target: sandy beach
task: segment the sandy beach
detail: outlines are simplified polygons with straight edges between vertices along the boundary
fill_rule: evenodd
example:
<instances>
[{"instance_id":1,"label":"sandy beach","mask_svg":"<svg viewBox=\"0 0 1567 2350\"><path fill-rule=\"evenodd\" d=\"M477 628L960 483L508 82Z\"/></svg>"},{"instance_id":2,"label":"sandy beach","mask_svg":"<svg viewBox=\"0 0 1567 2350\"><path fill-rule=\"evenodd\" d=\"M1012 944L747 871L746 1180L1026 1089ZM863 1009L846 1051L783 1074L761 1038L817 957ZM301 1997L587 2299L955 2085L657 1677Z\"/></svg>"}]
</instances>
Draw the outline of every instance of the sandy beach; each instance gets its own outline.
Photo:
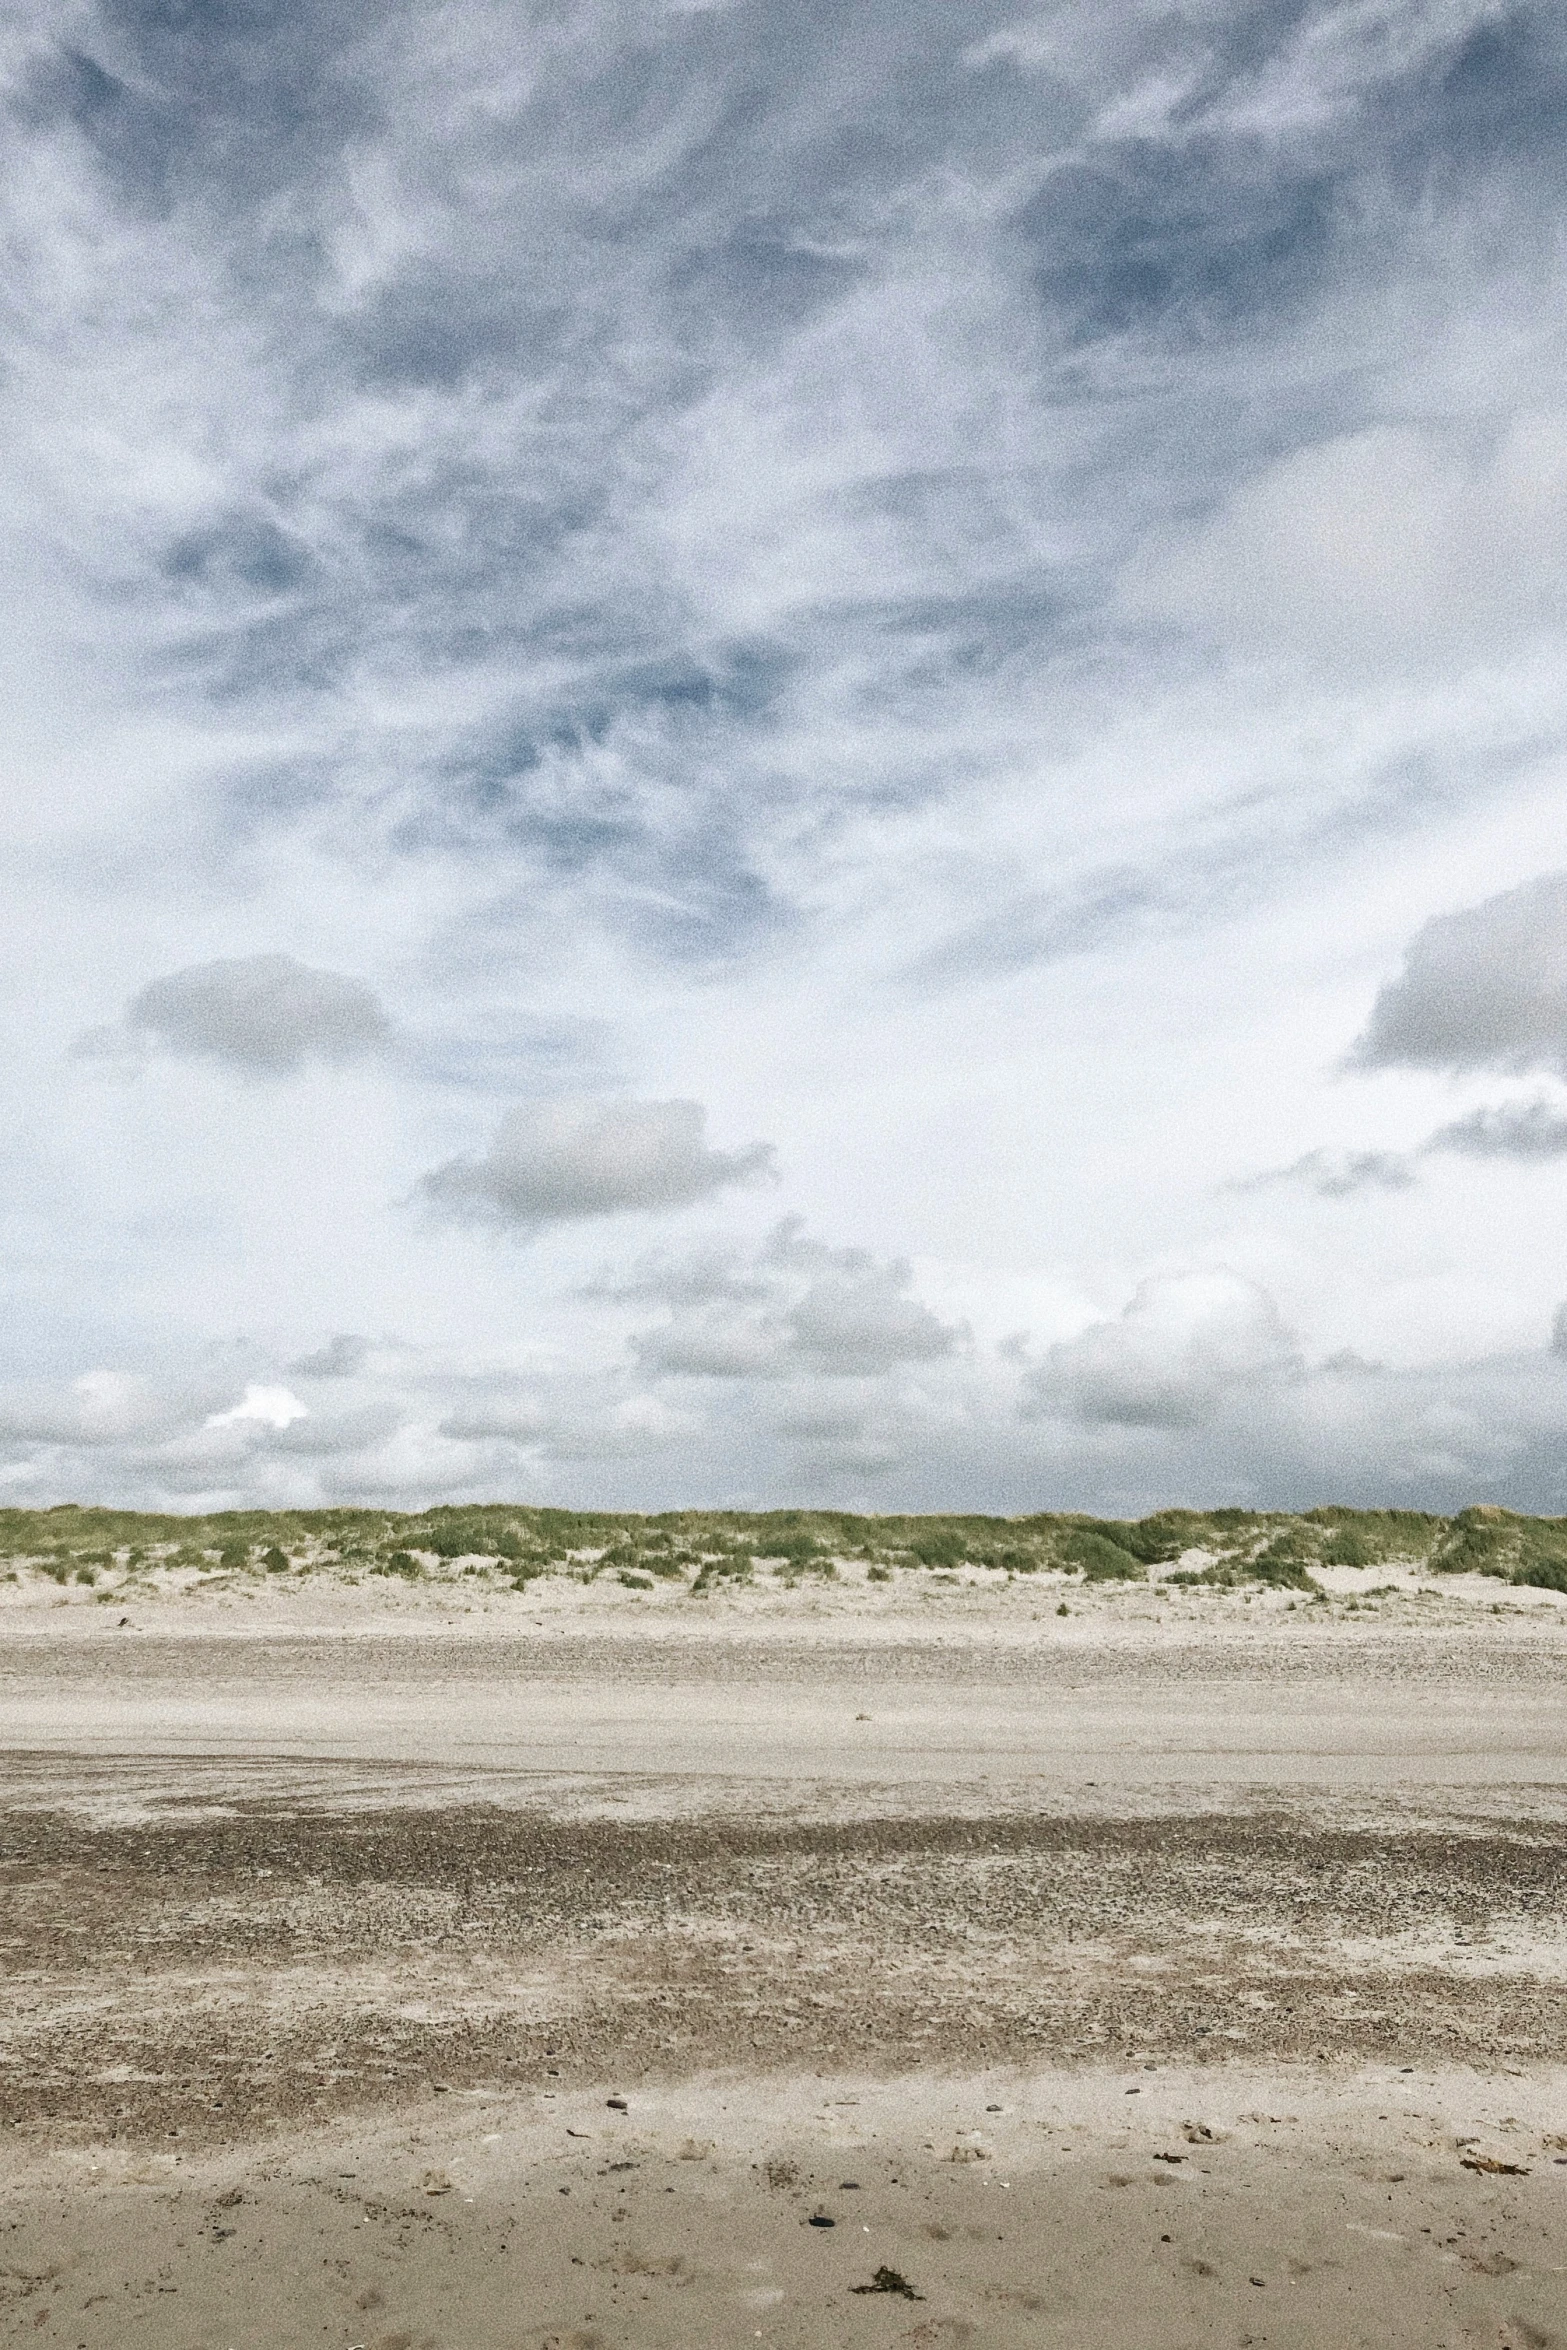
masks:
<instances>
[{"instance_id":1,"label":"sandy beach","mask_svg":"<svg viewBox=\"0 0 1567 2350\"><path fill-rule=\"evenodd\" d=\"M12 0L0 65L0 2350L1567 2350L1567 4L1562 0L294 0Z\"/></svg>"},{"instance_id":2,"label":"sandy beach","mask_svg":"<svg viewBox=\"0 0 1567 2350\"><path fill-rule=\"evenodd\" d=\"M1567 1611L1554 1593L1507 1596L1478 1578L1361 1598L1347 1575L1333 1604L1295 1610L1282 1595L1110 1593L978 1580L642 1599L561 1579L479 1602L452 1588L150 1591L125 1608L35 1590L7 1598L0 1635L0 1734L5 1742L0 2338L65 2344L462 2350L774 2344L1422 2345L1567 2343L1567 1875Z\"/></svg>"}]
</instances>

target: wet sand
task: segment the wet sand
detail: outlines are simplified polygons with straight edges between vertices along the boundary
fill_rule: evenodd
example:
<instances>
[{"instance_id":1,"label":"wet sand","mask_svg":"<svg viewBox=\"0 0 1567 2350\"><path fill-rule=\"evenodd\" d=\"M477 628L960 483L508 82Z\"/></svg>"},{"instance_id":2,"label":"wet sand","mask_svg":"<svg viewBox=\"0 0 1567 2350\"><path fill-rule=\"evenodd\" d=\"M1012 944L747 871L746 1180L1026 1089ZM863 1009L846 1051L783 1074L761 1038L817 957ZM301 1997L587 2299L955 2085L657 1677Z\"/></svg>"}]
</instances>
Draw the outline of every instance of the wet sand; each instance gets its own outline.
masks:
<instances>
[{"instance_id":1,"label":"wet sand","mask_svg":"<svg viewBox=\"0 0 1567 2350\"><path fill-rule=\"evenodd\" d=\"M945 2344L1567 2344L1567 1614L1549 1603L1494 1615L1483 1591L1359 1616L1113 1594L1059 1619L1035 1589L767 1597L642 1611L569 1588L482 1610L430 1593L167 1597L119 1617L89 1605L10 1607L0 1619L4 2016L0 2036L0 2340L461 2350L470 2345Z\"/></svg>"}]
</instances>

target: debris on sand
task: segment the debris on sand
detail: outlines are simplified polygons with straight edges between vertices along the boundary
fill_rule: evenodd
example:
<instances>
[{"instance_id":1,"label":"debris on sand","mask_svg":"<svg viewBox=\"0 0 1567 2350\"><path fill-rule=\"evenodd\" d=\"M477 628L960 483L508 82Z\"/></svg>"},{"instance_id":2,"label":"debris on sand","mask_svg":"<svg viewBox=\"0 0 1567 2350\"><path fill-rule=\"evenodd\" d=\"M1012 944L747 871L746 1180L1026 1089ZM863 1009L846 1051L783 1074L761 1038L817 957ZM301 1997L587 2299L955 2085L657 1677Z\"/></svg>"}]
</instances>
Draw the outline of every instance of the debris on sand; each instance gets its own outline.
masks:
<instances>
[{"instance_id":1,"label":"debris on sand","mask_svg":"<svg viewBox=\"0 0 1567 2350\"><path fill-rule=\"evenodd\" d=\"M445 2170L432 2168L424 2171L421 2182L422 2192L428 2196L438 2196L451 2192L452 2183Z\"/></svg>"},{"instance_id":2,"label":"debris on sand","mask_svg":"<svg viewBox=\"0 0 1567 2350\"><path fill-rule=\"evenodd\" d=\"M1462 2141L1459 2150L1461 2166L1473 2172L1490 2175L1529 2176L1529 2166L1521 2162L1509 2151L1477 2140Z\"/></svg>"},{"instance_id":3,"label":"debris on sand","mask_svg":"<svg viewBox=\"0 0 1567 2350\"><path fill-rule=\"evenodd\" d=\"M888 2294L900 2296L912 2301L921 2301L924 2297L914 2289L905 2277L895 2269L884 2265L877 2268L870 2283L849 2288L857 2295Z\"/></svg>"}]
</instances>

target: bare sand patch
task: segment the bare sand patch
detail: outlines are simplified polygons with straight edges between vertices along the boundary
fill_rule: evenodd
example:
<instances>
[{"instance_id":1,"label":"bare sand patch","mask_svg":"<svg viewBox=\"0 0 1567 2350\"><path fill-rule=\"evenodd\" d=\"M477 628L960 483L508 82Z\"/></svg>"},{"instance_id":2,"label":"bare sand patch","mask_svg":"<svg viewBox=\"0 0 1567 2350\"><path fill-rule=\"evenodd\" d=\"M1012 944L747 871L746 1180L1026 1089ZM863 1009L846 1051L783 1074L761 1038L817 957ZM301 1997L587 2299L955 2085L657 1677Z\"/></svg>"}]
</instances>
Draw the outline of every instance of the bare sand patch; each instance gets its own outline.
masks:
<instances>
[{"instance_id":1,"label":"bare sand patch","mask_svg":"<svg viewBox=\"0 0 1567 2350\"><path fill-rule=\"evenodd\" d=\"M7 2164L3 2319L9 2338L184 2350L322 2341L372 2350L711 2350L758 2340L796 2350L833 2345L1183 2345L1288 2343L1312 2350L1512 2341L1545 2350L1564 2339L1560 2129L1567 2088L1560 2071L1505 2085L1469 2072L1362 2070L1333 2081L1235 2064L1218 2073L1160 2069L704 2078L628 2096L603 2084L552 2095L429 2098L383 2126L343 2125L272 2140L263 2157L98 2149ZM1462 2152L1484 2130L1509 2160L1495 2173L1465 2169Z\"/></svg>"}]
</instances>

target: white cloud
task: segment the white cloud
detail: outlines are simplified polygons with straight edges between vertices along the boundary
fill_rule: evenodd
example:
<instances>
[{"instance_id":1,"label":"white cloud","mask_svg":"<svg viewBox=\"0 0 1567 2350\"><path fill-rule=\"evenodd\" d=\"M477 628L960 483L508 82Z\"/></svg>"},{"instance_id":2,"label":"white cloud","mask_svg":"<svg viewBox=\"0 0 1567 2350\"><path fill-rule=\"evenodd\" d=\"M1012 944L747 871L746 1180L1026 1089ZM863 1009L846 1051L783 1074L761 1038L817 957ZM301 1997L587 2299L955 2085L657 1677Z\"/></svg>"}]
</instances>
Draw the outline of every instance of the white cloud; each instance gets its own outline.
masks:
<instances>
[{"instance_id":1,"label":"white cloud","mask_svg":"<svg viewBox=\"0 0 1567 2350\"><path fill-rule=\"evenodd\" d=\"M1552 873L1469 908L1430 919L1410 943L1402 974L1382 988L1352 1056L1360 1068L1429 1068L1458 1072L1486 1069L1514 1072L1545 1067L1567 1077L1567 874Z\"/></svg>"},{"instance_id":2,"label":"white cloud","mask_svg":"<svg viewBox=\"0 0 1567 2350\"><path fill-rule=\"evenodd\" d=\"M1303 1367L1298 1346L1266 1291L1252 1281L1222 1270L1155 1277L1142 1283L1118 1320L1094 1324L1070 1341L1051 1346L1045 1362L1024 1381L1029 1409L1124 1426L1178 1429L1202 1426L1238 1393L1250 1396L1298 1377Z\"/></svg>"},{"instance_id":3,"label":"white cloud","mask_svg":"<svg viewBox=\"0 0 1567 2350\"><path fill-rule=\"evenodd\" d=\"M1232 650L1253 654L1291 654L1360 672L1396 662L1424 669L1461 653L1516 648L1567 621L1567 415L1548 413L1516 417L1490 448L1475 449L1475 435L1388 424L1298 449L1248 482L1212 518L1187 534L1165 531L1149 541L1122 583L1127 609L1214 633Z\"/></svg>"},{"instance_id":4,"label":"white cloud","mask_svg":"<svg viewBox=\"0 0 1567 2350\"><path fill-rule=\"evenodd\" d=\"M532 1460L587 1462L633 1459L693 1435L701 1423L648 1388L626 1388L612 1380L598 1385L569 1379L543 1383L531 1390L519 1390L502 1383L476 1393L447 1413L439 1423L440 1436L468 1444L488 1442L512 1446Z\"/></svg>"},{"instance_id":5,"label":"white cloud","mask_svg":"<svg viewBox=\"0 0 1567 2350\"><path fill-rule=\"evenodd\" d=\"M203 1424L208 1429L236 1427L251 1423L280 1431L308 1416L308 1409L285 1386L248 1383L240 1401L225 1410L209 1414Z\"/></svg>"},{"instance_id":6,"label":"white cloud","mask_svg":"<svg viewBox=\"0 0 1567 2350\"><path fill-rule=\"evenodd\" d=\"M607 1102L557 1099L516 1108L503 1119L484 1157L458 1157L424 1176L418 1190L431 1206L457 1220L528 1232L556 1223L632 1210L680 1209L723 1188L764 1179L773 1173L774 1148L763 1142L732 1152L711 1150L704 1140L706 1112L694 1101Z\"/></svg>"},{"instance_id":7,"label":"white cloud","mask_svg":"<svg viewBox=\"0 0 1567 2350\"><path fill-rule=\"evenodd\" d=\"M311 1060L337 1066L383 1049L392 1037L392 1025L371 989L347 976L304 966L288 955L268 955L223 960L189 967L148 983L131 999L119 1026L86 1032L75 1048L82 1057L122 1060L152 1045L177 1056L213 1060L254 1076L294 1075Z\"/></svg>"},{"instance_id":8,"label":"white cloud","mask_svg":"<svg viewBox=\"0 0 1567 2350\"><path fill-rule=\"evenodd\" d=\"M605 1269L583 1288L583 1297L596 1301L631 1303L655 1301L675 1307L762 1302L768 1295L767 1281L759 1276L747 1251L732 1243L696 1247L677 1256L652 1253L620 1273Z\"/></svg>"},{"instance_id":9,"label":"white cloud","mask_svg":"<svg viewBox=\"0 0 1567 2350\"><path fill-rule=\"evenodd\" d=\"M1280 1507L1329 1498L1452 1508L1501 1488L1532 1507L1567 1507L1561 1324L1548 1351L1549 1306L1537 1302L1528 1348L1433 1369L1380 1366L1341 1346L1309 1372L1263 1292L1230 1273L1148 1282L1126 1313L1055 1349L1032 1376L978 1348L849 1379L785 1351L785 1367L688 1386L622 1360L588 1376L577 1362L468 1361L445 1350L379 1349L357 1377L352 1409L298 1416L288 1387L258 1368L239 1405L217 1410L197 1380L157 1389L106 1372L65 1388L0 1391L0 1477L13 1501L69 1490L108 1503L180 1508L383 1502L414 1508L444 1497L496 1500L520 1494L569 1507L661 1508L823 1502L853 1508L1034 1510L1041 1502L1134 1515L1181 1495Z\"/></svg>"}]
</instances>

